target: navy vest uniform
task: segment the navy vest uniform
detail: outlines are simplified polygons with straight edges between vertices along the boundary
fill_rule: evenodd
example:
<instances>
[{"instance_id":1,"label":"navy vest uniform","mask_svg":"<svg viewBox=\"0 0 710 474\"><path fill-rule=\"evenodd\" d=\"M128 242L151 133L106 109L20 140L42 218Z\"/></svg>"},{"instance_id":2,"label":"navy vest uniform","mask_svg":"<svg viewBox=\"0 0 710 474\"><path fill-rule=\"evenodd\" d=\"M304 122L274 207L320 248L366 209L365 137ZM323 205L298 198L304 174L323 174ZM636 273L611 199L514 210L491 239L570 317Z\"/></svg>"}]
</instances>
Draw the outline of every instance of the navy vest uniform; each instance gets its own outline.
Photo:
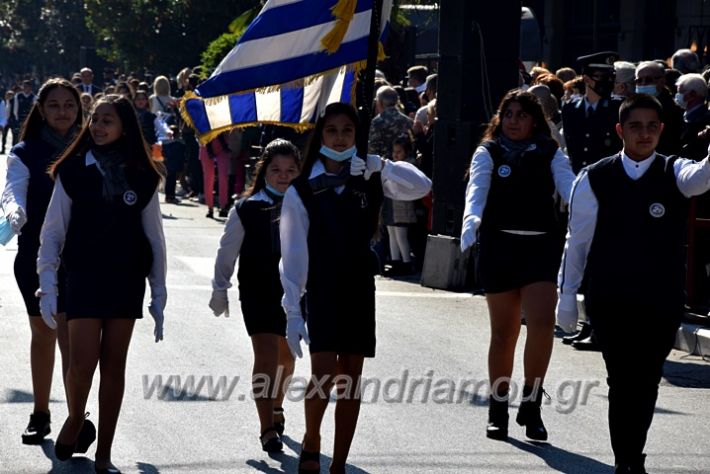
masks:
<instances>
[{"instance_id":1,"label":"navy vest uniform","mask_svg":"<svg viewBox=\"0 0 710 474\"><path fill-rule=\"evenodd\" d=\"M524 230L546 232L556 230L557 220L554 209L554 201L555 185L551 171L551 163L558 146L553 140L536 142L534 149L523 152L518 159L514 159L495 141L487 141L481 144L490 154L494 164L490 187L481 223L481 231L488 229Z\"/></svg>"},{"instance_id":2,"label":"navy vest uniform","mask_svg":"<svg viewBox=\"0 0 710 474\"><path fill-rule=\"evenodd\" d=\"M41 139L22 141L13 147L11 153L18 157L22 163L29 171L30 176L27 191L26 210L27 220L18 238L18 251L14 265L14 271L17 282L23 297L28 314L35 316L40 316L38 299L34 294L39 287L39 279L37 273L37 260L40 243L40 232L47 210L54 186L54 182L46 172L56 151L52 146ZM64 308L63 288L64 284L64 272L61 265L58 272L58 304L60 313Z\"/></svg>"},{"instance_id":3,"label":"navy vest uniform","mask_svg":"<svg viewBox=\"0 0 710 474\"><path fill-rule=\"evenodd\" d=\"M689 200L679 191L673 167L676 158L657 154L649 169L637 180L630 179L624 170L620 154L606 158L588 168L589 183L598 203L596 226L585 270L585 301L586 311L602 352L608 374L609 424L611 443L617 465L644 466L643 452L648 430L652 422L664 363L673 346L684 308L685 242ZM644 351L629 351L628 340L630 335L644 342ZM636 472L646 472L640 467Z\"/></svg>"},{"instance_id":4,"label":"navy vest uniform","mask_svg":"<svg viewBox=\"0 0 710 474\"><path fill-rule=\"evenodd\" d=\"M676 157L657 156L646 173L635 182L625 173L620 155L615 155L589 167L588 174L590 185L599 203L596 227L585 270L585 298L592 300L627 302L652 301L656 308L676 311L683 308L684 302L685 262L685 247L689 200L679 191L673 167Z\"/></svg>"},{"instance_id":5,"label":"navy vest uniform","mask_svg":"<svg viewBox=\"0 0 710 474\"><path fill-rule=\"evenodd\" d=\"M279 271L279 262L281 258L279 228L281 205L281 198L269 195L275 203L258 200L241 199L236 206L236 210L245 232L240 252L238 272L239 292L242 312L248 334L269 333L285 336L286 316L281 304L283 293Z\"/></svg>"},{"instance_id":6,"label":"navy vest uniform","mask_svg":"<svg viewBox=\"0 0 710 474\"><path fill-rule=\"evenodd\" d=\"M491 178L491 182L481 222L478 247L477 271L480 284L486 293L496 293L523 287L528 284L541 281L555 282L561 259L563 243L554 202L555 184L550 165L559 146L551 139L536 140L534 147L521 153L510 153L493 140L481 144L490 154L494 164ZM538 235L521 235L504 231L519 231L536 232Z\"/></svg>"},{"instance_id":7,"label":"navy vest uniform","mask_svg":"<svg viewBox=\"0 0 710 474\"><path fill-rule=\"evenodd\" d=\"M598 102L596 109L592 115L588 118L584 97L564 105L562 111L563 131L568 153L574 173L578 174L581 169L621 150L622 144L615 130L615 126L618 121L618 111L622 101L616 98L602 99Z\"/></svg>"},{"instance_id":8,"label":"navy vest uniform","mask_svg":"<svg viewBox=\"0 0 710 474\"><path fill-rule=\"evenodd\" d=\"M366 181L361 178L348 178L343 192L339 194L331 187L323 185L323 174L310 180L303 174L292 183L300 197L309 216L308 246L309 256L308 280L306 286L306 316L312 352L330 351L342 354L359 354L369 358L375 356L375 294L374 275L377 270L376 257L370 247L370 242L376 230L383 198L383 193L380 173L375 173Z\"/></svg>"},{"instance_id":9,"label":"navy vest uniform","mask_svg":"<svg viewBox=\"0 0 710 474\"><path fill-rule=\"evenodd\" d=\"M103 176L96 165L86 166L84 153L63 161L58 170L58 175L67 194L72 200L71 217L62 254L62 262L67 272L67 318L142 318L142 311L145 282L152 266L152 251L142 225L142 212L154 195L158 182L157 177L145 170L126 168L125 173L129 188L124 194L107 201L103 196Z\"/></svg>"},{"instance_id":10,"label":"navy vest uniform","mask_svg":"<svg viewBox=\"0 0 710 474\"><path fill-rule=\"evenodd\" d=\"M29 114L34 103L35 96L33 93L26 97L23 93L19 93L15 96L18 104L17 113L17 126L20 127L23 125L25 120Z\"/></svg>"}]
</instances>

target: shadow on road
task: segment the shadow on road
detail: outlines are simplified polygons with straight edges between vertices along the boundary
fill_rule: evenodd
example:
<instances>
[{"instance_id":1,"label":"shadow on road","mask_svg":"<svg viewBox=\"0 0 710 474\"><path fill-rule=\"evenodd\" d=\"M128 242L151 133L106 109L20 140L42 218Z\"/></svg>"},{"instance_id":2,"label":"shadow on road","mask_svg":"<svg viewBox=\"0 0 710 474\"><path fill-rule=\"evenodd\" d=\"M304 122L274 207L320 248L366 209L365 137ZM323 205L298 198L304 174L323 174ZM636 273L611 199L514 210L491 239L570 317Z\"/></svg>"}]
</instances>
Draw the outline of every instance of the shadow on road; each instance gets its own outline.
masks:
<instances>
[{"instance_id":1,"label":"shadow on road","mask_svg":"<svg viewBox=\"0 0 710 474\"><path fill-rule=\"evenodd\" d=\"M690 362L671 360L667 360L664 366L664 380L671 385L679 387L697 388L710 389L710 365L706 362Z\"/></svg>"},{"instance_id":2,"label":"shadow on road","mask_svg":"<svg viewBox=\"0 0 710 474\"><path fill-rule=\"evenodd\" d=\"M574 474L584 473L589 474L607 474L613 470L613 466L608 465L588 457L567 451L546 443L531 443L508 437L508 442L513 446L521 450L537 456L543 460L550 467L560 472Z\"/></svg>"}]
</instances>

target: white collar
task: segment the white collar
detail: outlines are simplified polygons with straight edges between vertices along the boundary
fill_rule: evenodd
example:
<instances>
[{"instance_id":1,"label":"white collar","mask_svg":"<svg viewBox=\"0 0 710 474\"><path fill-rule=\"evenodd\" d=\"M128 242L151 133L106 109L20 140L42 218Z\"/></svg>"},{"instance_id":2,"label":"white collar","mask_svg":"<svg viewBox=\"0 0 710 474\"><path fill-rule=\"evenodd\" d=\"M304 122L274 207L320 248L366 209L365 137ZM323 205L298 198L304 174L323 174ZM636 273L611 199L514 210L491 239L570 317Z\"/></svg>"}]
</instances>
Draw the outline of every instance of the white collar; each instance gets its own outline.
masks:
<instances>
[{"instance_id":1,"label":"white collar","mask_svg":"<svg viewBox=\"0 0 710 474\"><path fill-rule=\"evenodd\" d=\"M421 84L414 89L420 94L426 90L426 83L423 83Z\"/></svg>"},{"instance_id":2,"label":"white collar","mask_svg":"<svg viewBox=\"0 0 710 474\"><path fill-rule=\"evenodd\" d=\"M93 164L97 164L98 166L98 163L96 159L91 150L90 150L86 153L85 158L85 166L89 166Z\"/></svg>"},{"instance_id":3,"label":"white collar","mask_svg":"<svg viewBox=\"0 0 710 474\"><path fill-rule=\"evenodd\" d=\"M656 153L655 151L647 158L641 161L635 161L628 157L628 156L622 149L621 157L623 166L625 171L627 175L633 179L637 179L643 175L649 168L656 157Z\"/></svg>"},{"instance_id":4,"label":"white collar","mask_svg":"<svg viewBox=\"0 0 710 474\"><path fill-rule=\"evenodd\" d=\"M584 106L585 112L590 106L592 107L595 112L601 100L598 101L594 103L592 103L588 100L587 96L584 96L584 98L585 108Z\"/></svg>"},{"instance_id":5,"label":"white collar","mask_svg":"<svg viewBox=\"0 0 710 474\"><path fill-rule=\"evenodd\" d=\"M312 179L322 174L326 174L332 176L336 176L336 174L327 172L323 163L321 159L317 159L313 165L308 179Z\"/></svg>"}]
</instances>

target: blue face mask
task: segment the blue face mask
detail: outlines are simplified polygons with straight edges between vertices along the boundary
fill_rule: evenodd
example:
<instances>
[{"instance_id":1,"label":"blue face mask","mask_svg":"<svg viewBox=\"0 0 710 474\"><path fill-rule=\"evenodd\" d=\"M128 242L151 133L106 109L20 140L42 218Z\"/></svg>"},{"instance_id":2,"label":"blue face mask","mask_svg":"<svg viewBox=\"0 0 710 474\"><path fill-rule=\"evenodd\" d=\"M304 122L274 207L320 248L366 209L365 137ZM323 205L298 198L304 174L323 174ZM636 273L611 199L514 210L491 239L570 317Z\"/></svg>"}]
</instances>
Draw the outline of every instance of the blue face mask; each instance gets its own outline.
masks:
<instances>
[{"instance_id":1,"label":"blue face mask","mask_svg":"<svg viewBox=\"0 0 710 474\"><path fill-rule=\"evenodd\" d=\"M655 97L658 96L658 90L656 86L657 85L650 84L652 85L637 85L635 89L636 94L637 93L641 93L650 95Z\"/></svg>"},{"instance_id":2,"label":"blue face mask","mask_svg":"<svg viewBox=\"0 0 710 474\"><path fill-rule=\"evenodd\" d=\"M353 157L357 151L355 146L347 149L341 152L338 152L324 145L321 146L320 153L328 158L338 162L342 162L347 160Z\"/></svg>"},{"instance_id":3,"label":"blue face mask","mask_svg":"<svg viewBox=\"0 0 710 474\"><path fill-rule=\"evenodd\" d=\"M265 187L268 191L276 196L283 197L285 193L281 192L277 190L272 186L270 184L266 183Z\"/></svg>"},{"instance_id":4,"label":"blue face mask","mask_svg":"<svg viewBox=\"0 0 710 474\"><path fill-rule=\"evenodd\" d=\"M0 244L4 246L5 245L10 242L14 235L11 224L9 223L3 215L0 215Z\"/></svg>"}]
</instances>

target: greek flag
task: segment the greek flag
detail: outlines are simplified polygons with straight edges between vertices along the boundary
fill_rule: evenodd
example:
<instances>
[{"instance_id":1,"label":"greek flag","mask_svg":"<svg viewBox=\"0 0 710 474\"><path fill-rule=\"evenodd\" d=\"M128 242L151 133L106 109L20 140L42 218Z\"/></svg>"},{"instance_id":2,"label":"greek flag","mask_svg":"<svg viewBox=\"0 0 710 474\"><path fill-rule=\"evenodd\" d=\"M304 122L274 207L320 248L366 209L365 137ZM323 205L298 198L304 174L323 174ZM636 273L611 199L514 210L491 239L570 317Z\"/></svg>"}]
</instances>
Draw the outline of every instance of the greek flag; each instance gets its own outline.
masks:
<instances>
[{"instance_id":1,"label":"greek flag","mask_svg":"<svg viewBox=\"0 0 710 474\"><path fill-rule=\"evenodd\" d=\"M321 110L329 103L338 102L354 103L354 97L357 72L365 67L368 50L368 41L373 0L269 0L233 48L214 71L210 78L198 86L194 94L188 94L181 104L183 115L197 131L200 142L205 143L221 133L235 127L242 127L261 123L290 126L302 130L310 128ZM384 0L381 24L381 40L388 30L392 0ZM380 58L384 54L380 46Z\"/></svg>"}]
</instances>

